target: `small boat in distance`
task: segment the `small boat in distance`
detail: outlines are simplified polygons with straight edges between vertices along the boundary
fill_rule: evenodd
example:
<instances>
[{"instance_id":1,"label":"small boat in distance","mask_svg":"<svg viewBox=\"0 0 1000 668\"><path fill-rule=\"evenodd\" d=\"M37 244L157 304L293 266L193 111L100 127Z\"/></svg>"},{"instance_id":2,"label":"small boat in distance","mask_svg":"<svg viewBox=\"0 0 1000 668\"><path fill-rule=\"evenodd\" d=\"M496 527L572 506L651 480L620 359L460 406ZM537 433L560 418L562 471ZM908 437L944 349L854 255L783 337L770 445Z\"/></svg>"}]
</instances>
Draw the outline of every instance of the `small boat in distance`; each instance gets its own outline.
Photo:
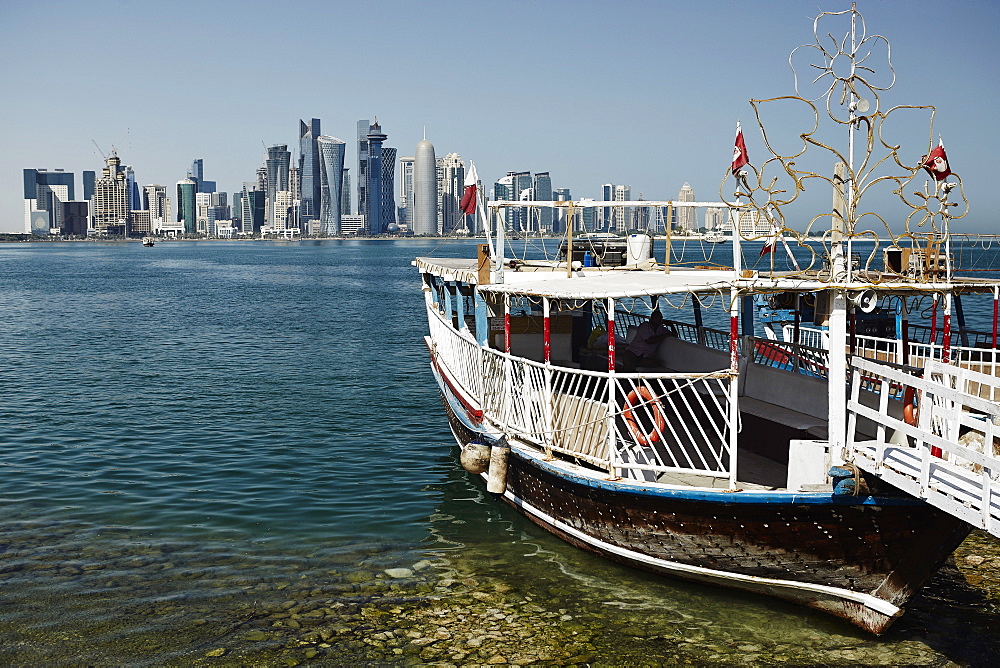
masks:
<instances>
[{"instance_id":1,"label":"small boat in distance","mask_svg":"<svg viewBox=\"0 0 1000 668\"><path fill-rule=\"evenodd\" d=\"M718 243L724 243L729 240L726 236L717 230L713 230L705 234L702 239L707 243L717 244Z\"/></svg>"},{"instance_id":2,"label":"small boat in distance","mask_svg":"<svg viewBox=\"0 0 1000 668\"><path fill-rule=\"evenodd\" d=\"M142 238L142 242L143 246L149 247L154 246L155 242L155 240L151 237L147 236Z\"/></svg>"}]
</instances>

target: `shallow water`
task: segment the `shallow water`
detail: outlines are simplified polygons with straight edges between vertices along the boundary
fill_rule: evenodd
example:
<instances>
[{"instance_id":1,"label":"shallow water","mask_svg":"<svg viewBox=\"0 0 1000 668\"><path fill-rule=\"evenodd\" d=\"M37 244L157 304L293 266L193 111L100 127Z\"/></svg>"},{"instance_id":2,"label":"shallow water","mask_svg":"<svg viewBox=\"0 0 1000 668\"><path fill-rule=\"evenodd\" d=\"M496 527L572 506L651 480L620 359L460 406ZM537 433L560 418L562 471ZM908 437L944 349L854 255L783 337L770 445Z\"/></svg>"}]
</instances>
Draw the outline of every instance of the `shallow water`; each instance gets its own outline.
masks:
<instances>
[{"instance_id":1,"label":"shallow water","mask_svg":"<svg viewBox=\"0 0 1000 668\"><path fill-rule=\"evenodd\" d=\"M412 256L466 253L470 242L411 241L399 242L201 243L0 245L0 354L5 430L0 489L0 663L107 665L438 663L750 663L981 664L1000 653L995 573L1000 564L996 540L976 536L959 552L958 567L947 567L884 639L873 639L836 620L786 604L640 574L568 547L487 496L461 471L426 362L422 305ZM973 566L965 555L986 556Z\"/></svg>"}]
</instances>

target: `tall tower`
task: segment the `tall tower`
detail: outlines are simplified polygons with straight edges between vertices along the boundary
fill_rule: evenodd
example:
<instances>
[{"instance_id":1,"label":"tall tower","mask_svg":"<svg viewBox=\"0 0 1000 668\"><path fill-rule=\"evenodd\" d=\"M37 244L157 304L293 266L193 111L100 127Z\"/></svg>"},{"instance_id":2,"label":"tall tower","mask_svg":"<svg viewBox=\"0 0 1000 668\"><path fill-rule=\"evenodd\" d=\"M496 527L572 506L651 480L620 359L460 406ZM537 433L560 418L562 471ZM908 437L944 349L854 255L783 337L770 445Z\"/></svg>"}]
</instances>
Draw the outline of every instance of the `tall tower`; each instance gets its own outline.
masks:
<instances>
[{"instance_id":1,"label":"tall tower","mask_svg":"<svg viewBox=\"0 0 1000 668\"><path fill-rule=\"evenodd\" d=\"M633 225L633 215L634 209L623 207L615 207L613 210L612 220L613 228L620 233L627 233ZM620 202L631 201L631 187L628 185L615 185L613 188L613 201Z\"/></svg>"},{"instance_id":2,"label":"tall tower","mask_svg":"<svg viewBox=\"0 0 1000 668\"><path fill-rule=\"evenodd\" d=\"M332 136L320 135L317 139L319 162L320 193L321 191L319 216L320 224L320 233L330 235L339 234L341 229L342 205L342 193L346 143Z\"/></svg>"},{"instance_id":3,"label":"tall tower","mask_svg":"<svg viewBox=\"0 0 1000 668\"><path fill-rule=\"evenodd\" d=\"M299 171L301 196L300 216L303 221L319 218L322 199L320 169L320 161L318 139L321 135L320 128L320 119L313 118L308 124L300 119L299 137L300 165Z\"/></svg>"},{"instance_id":4,"label":"tall tower","mask_svg":"<svg viewBox=\"0 0 1000 668\"><path fill-rule=\"evenodd\" d=\"M177 182L177 222L184 222L184 234L193 234L197 232L197 183L192 179L187 178Z\"/></svg>"},{"instance_id":5,"label":"tall tower","mask_svg":"<svg viewBox=\"0 0 1000 668\"><path fill-rule=\"evenodd\" d=\"M167 194L165 185L151 184L143 187L143 209L148 210L152 221L157 221L164 222L169 221L170 215L170 201Z\"/></svg>"},{"instance_id":6,"label":"tall tower","mask_svg":"<svg viewBox=\"0 0 1000 668\"><path fill-rule=\"evenodd\" d=\"M382 144L387 137L381 130L376 118L367 135L368 147L368 183L367 194L368 198L367 219L367 229L369 234L374 235L384 233L387 223L383 218L382 193Z\"/></svg>"},{"instance_id":7,"label":"tall tower","mask_svg":"<svg viewBox=\"0 0 1000 668\"><path fill-rule=\"evenodd\" d=\"M267 148L268 156L266 161L267 175L267 196L268 200L266 219L266 224L271 225L274 220L277 193L289 190L288 172L291 156L286 145L275 145Z\"/></svg>"},{"instance_id":8,"label":"tall tower","mask_svg":"<svg viewBox=\"0 0 1000 668\"><path fill-rule=\"evenodd\" d=\"M465 167L458 153L449 153L443 158L437 160L439 198L439 229L445 234L450 234L464 223L464 217L459 208L459 203L464 192Z\"/></svg>"},{"instance_id":9,"label":"tall tower","mask_svg":"<svg viewBox=\"0 0 1000 668\"><path fill-rule=\"evenodd\" d=\"M95 182L94 203L94 229L100 234L125 234L129 215L129 199L128 186L125 173L121 166L121 162L116 153L112 152L111 156L106 159L107 166L102 170L102 176Z\"/></svg>"},{"instance_id":10,"label":"tall tower","mask_svg":"<svg viewBox=\"0 0 1000 668\"><path fill-rule=\"evenodd\" d=\"M414 154L413 183L413 214L411 228L414 234L437 234L437 202L438 204L435 154L433 144L424 138L417 144Z\"/></svg>"},{"instance_id":11,"label":"tall tower","mask_svg":"<svg viewBox=\"0 0 1000 668\"><path fill-rule=\"evenodd\" d=\"M679 228L686 231L690 231L694 229L696 225L696 220L695 209L692 207L677 207L677 222ZM695 202L695 194L689 183L685 182L679 192L677 199L680 202Z\"/></svg>"},{"instance_id":12,"label":"tall tower","mask_svg":"<svg viewBox=\"0 0 1000 668\"><path fill-rule=\"evenodd\" d=\"M534 199L537 201L551 201L553 198L553 191L551 179L549 172L542 172L534 174ZM542 232L553 232L553 208L539 208L534 210L537 215L536 225L538 230Z\"/></svg>"},{"instance_id":13,"label":"tall tower","mask_svg":"<svg viewBox=\"0 0 1000 668\"><path fill-rule=\"evenodd\" d=\"M396 157L397 152L396 148L382 147L382 211L383 231L387 230L389 225L395 223L396 219L396 209L394 192L395 190L395 184L394 180Z\"/></svg>"},{"instance_id":14,"label":"tall tower","mask_svg":"<svg viewBox=\"0 0 1000 668\"><path fill-rule=\"evenodd\" d=\"M411 155L399 158L401 177L400 209L401 209L400 223L405 224L412 228L413 210L412 211L413 197L413 181L414 159Z\"/></svg>"},{"instance_id":15,"label":"tall tower","mask_svg":"<svg viewBox=\"0 0 1000 668\"><path fill-rule=\"evenodd\" d=\"M357 205L357 215L366 216L368 212L368 197L367 190L368 186L369 152L367 136L371 127L368 119L357 120L357 190L358 194Z\"/></svg>"}]
</instances>

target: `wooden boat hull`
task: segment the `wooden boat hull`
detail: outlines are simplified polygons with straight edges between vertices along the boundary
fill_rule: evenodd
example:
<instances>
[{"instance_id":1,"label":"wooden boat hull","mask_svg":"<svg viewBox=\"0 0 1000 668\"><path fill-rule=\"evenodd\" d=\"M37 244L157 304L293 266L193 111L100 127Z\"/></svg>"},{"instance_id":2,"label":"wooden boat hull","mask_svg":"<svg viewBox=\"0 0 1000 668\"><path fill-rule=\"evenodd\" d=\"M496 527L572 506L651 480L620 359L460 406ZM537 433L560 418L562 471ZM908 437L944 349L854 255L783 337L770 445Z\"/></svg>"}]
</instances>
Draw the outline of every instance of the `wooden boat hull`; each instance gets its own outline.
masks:
<instances>
[{"instance_id":1,"label":"wooden boat hull","mask_svg":"<svg viewBox=\"0 0 1000 668\"><path fill-rule=\"evenodd\" d=\"M845 497L827 493L739 492L654 487L625 480L606 480L600 473L544 461L515 443L508 463L507 488L503 498L534 522L573 545L630 566L657 573L758 593L801 604L840 617L875 634L882 634L902 612L903 607L971 531L969 525L911 497ZM449 422L457 443L463 444L480 435L475 415L469 415L435 369Z\"/></svg>"}]
</instances>

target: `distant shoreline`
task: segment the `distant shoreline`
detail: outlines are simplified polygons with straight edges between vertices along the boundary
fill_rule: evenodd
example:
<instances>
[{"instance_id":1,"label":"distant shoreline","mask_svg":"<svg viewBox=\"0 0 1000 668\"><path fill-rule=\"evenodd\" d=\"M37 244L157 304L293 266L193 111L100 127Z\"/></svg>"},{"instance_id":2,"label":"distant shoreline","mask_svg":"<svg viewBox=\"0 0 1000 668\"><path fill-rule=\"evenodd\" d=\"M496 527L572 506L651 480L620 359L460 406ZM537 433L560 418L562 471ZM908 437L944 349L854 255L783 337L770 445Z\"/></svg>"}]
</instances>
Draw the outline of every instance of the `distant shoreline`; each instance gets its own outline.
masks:
<instances>
[{"instance_id":1,"label":"distant shoreline","mask_svg":"<svg viewBox=\"0 0 1000 668\"><path fill-rule=\"evenodd\" d=\"M439 236L390 237L352 237L301 237L292 239L272 238L262 239L258 237L229 239L217 238L186 238L182 239L154 238L156 244L165 244L191 242L277 242L288 243L330 241L375 241L384 242L399 241L408 242L429 240L446 241L479 241L486 242L486 238ZM31 243L36 244L87 243L131 243L142 244L142 239L8 239L0 238L0 243L13 244Z\"/></svg>"}]
</instances>

